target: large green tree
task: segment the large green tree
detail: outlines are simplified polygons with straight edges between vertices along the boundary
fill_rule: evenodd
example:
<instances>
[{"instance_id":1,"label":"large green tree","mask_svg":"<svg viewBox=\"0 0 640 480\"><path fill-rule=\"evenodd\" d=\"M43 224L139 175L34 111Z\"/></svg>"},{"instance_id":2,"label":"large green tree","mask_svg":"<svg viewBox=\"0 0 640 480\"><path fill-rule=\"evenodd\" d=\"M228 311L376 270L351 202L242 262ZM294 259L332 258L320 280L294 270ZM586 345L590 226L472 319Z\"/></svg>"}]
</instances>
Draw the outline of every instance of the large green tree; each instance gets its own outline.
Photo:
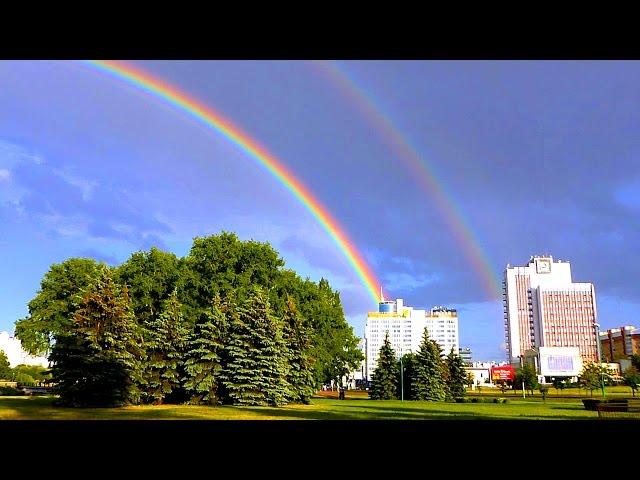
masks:
<instances>
[{"instance_id":1,"label":"large green tree","mask_svg":"<svg viewBox=\"0 0 640 480\"><path fill-rule=\"evenodd\" d=\"M172 253L163 251L153 246L148 252L142 251L133 253L129 259L115 269L113 278L121 285L127 285L131 298L134 312L139 323L144 324L156 319L163 307L163 303L176 289L181 278L180 260Z\"/></svg>"},{"instance_id":2,"label":"large green tree","mask_svg":"<svg viewBox=\"0 0 640 480\"><path fill-rule=\"evenodd\" d=\"M465 364L461 357L453 351L453 347L445 360L446 384L446 389L447 393L450 398L463 397L466 393L465 386L467 382L467 373L465 369Z\"/></svg>"},{"instance_id":3,"label":"large green tree","mask_svg":"<svg viewBox=\"0 0 640 480\"><path fill-rule=\"evenodd\" d=\"M299 313L292 298L288 296L283 319L283 346L288 366L287 382L289 387L291 401L308 404L312 396L317 390L314 366L314 360L311 355L312 344L311 331Z\"/></svg>"},{"instance_id":4,"label":"large green tree","mask_svg":"<svg viewBox=\"0 0 640 480\"><path fill-rule=\"evenodd\" d=\"M413 398L412 394L414 389L413 385L413 379L415 376L415 354L410 352L402 356L402 362L398 361L398 370L402 376L398 381L398 397L407 400L412 400ZM403 371L399 370L402 365ZM405 391L401 392L401 387Z\"/></svg>"},{"instance_id":5,"label":"large green tree","mask_svg":"<svg viewBox=\"0 0 640 480\"><path fill-rule=\"evenodd\" d=\"M382 345L380 349L376 367L372 375L372 383L369 394L372 399L379 400L397 399L399 375L396 355L391 345L387 331Z\"/></svg>"},{"instance_id":6,"label":"large green tree","mask_svg":"<svg viewBox=\"0 0 640 480\"><path fill-rule=\"evenodd\" d=\"M135 320L130 299L126 288L121 288L115 283L109 270L105 265L99 268L99 274L93 285L88 288L75 312L70 326L56 336L50 359L53 363L52 376L62 404L72 406L118 406L131 403L138 403L140 399L140 386L142 382L141 361L144 355L142 333Z\"/></svg>"},{"instance_id":7,"label":"large green tree","mask_svg":"<svg viewBox=\"0 0 640 480\"><path fill-rule=\"evenodd\" d=\"M441 350L438 344L430 339L427 328L425 328L423 334L422 341L416 354L414 376L412 384L413 388L413 397L417 400L440 401L445 400L446 392L444 378L445 371L441 356Z\"/></svg>"},{"instance_id":8,"label":"large green tree","mask_svg":"<svg viewBox=\"0 0 640 480\"><path fill-rule=\"evenodd\" d=\"M182 369L189 330L185 324L181 309L182 307L177 297L177 292L175 288L168 298L163 302L159 313L149 318L143 325L145 337L145 344L146 356L144 364L144 385L146 401L155 404L162 404L165 400L180 399Z\"/></svg>"},{"instance_id":9,"label":"large green tree","mask_svg":"<svg viewBox=\"0 0 640 480\"><path fill-rule=\"evenodd\" d=\"M94 259L78 258L71 258L59 264L53 264L44 276L37 294L28 304L29 315L15 323L15 335L21 342L23 348L32 355L45 355L50 352L55 336L65 332L73 323L72 319L84 292L95 280L99 274L99 265Z\"/></svg>"},{"instance_id":10,"label":"large green tree","mask_svg":"<svg viewBox=\"0 0 640 480\"><path fill-rule=\"evenodd\" d=\"M223 380L230 403L241 405L282 405L290 394L286 380L288 369L282 345L282 321L272 314L268 298L260 287L253 287L239 307L238 314L231 320L226 351L226 363L223 373Z\"/></svg>"},{"instance_id":11,"label":"large green tree","mask_svg":"<svg viewBox=\"0 0 640 480\"><path fill-rule=\"evenodd\" d=\"M216 294L223 296L232 291L242 302L254 285L270 289L276 282L284 262L269 244L255 241L241 241L234 233L222 232L221 234L195 238L190 251L184 262L185 270L183 274L186 302L194 309L207 309L211 300Z\"/></svg>"},{"instance_id":12,"label":"large green tree","mask_svg":"<svg viewBox=\"0 0 640 480\"><path fill-rule=\"evenodd\" d=\"M185 371L184 385L189 397L189 403L198 404L204 403L212 405L220 403L226 398L222 387L221 376L224 364L225 352L225 342L228 331L228 318L233 320L237 315L237 306L232 297L226 297L224 304L217 294L208 308L202 312L189 339L184 369Z\"/></svg>"}]
</instances>

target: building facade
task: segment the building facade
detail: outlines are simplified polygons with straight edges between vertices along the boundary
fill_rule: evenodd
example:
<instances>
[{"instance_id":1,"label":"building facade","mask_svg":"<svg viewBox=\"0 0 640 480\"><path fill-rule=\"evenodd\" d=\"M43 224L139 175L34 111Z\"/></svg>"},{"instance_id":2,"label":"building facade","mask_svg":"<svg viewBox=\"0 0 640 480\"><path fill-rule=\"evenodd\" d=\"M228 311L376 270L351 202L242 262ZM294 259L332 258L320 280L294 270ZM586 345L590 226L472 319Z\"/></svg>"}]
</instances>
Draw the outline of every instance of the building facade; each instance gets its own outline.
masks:
<instances>
[{"instance_id":1,"label":"building facade","mask_svg":"<svg viewBox=\"0 0 640 480\"><path fill-rule=\"evenodd\" d=\"M470 364L473 362L472 357L472 352L470 348L462 347L458 348L458 353L461 358L465 364Z\"/></svg>"},{"instance_id":2,"label":"building facade","mask_svg":"<svg viewBox=\"0 0 640 480\"><path fill-rule=\"evenodd\" d=\"M525 352L538 347L578 347L583 362L599 361L599 351L597 313L594 287L592 283L573 283L571 275L570 262L554 261L552 256L533 256L526 266L507 266L504 276L503 287L503 300L508 359L513 364L520 364Z\"/></svg>"},{"instance_id":3,"label":"building facade","mask_svg":"<svg viewBox=\"0 0 640 480\"><path fill-rule=\"evenodd\" d=\"M607 362L614 362L623 359L628 359L631 355L640 354L640 330L633 326L622 326L622 327L611 329L600 333L601 351Z\"/></svg>"},{"instance_id":4,"label":"building facade","mask_svg":"<svg viewBox=\"0 0 640 480\"><path fill-rule=\"evenodd\" d=\"M436 341L442 349L444 354L448 354L451 349L457 352L459 347L458 334L458 319L456 310L442 307L435 307L428 311L405 306L402 298L394 301L383 301L379 303L378 311L368 313L365 329L365 351L366 360L365 373L367 380L371 380L374 371L376 367L379 351L383 344L386 332L389 332L389 340L398 358L404 354L418 351L424 330L427 327L431 339Z\"/></svg>"}]
</instances>

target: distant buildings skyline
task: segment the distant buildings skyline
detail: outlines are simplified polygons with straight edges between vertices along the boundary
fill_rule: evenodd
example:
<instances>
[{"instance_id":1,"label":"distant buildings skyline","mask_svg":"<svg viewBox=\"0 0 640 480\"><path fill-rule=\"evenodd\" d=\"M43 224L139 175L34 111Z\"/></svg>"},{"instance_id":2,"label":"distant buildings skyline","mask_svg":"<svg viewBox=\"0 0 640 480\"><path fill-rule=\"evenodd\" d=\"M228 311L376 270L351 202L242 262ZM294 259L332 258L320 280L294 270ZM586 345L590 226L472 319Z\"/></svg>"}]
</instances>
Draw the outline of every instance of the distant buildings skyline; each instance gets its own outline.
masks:
<instances>
[{"instance_id":1,"label":"distant buildings skyline","mask_svg":"<svg viewBox=\"0 0 640 480\"><path fill-rule=\"evenodd\" d=\"M437 341L446 356L453 349L457 354L459 347L458 320L457 310L438 306L429 310L419 309L404 305L403 299L398 299L394 301L380 301L377 312L369 312L365 326L365 376L369 381L377 363L378 355L386 334L388 332L391 345L398 358L406 353L417 352L423 336L424 329L427 328L431 339Z\"/></svg>"}]
</instances>

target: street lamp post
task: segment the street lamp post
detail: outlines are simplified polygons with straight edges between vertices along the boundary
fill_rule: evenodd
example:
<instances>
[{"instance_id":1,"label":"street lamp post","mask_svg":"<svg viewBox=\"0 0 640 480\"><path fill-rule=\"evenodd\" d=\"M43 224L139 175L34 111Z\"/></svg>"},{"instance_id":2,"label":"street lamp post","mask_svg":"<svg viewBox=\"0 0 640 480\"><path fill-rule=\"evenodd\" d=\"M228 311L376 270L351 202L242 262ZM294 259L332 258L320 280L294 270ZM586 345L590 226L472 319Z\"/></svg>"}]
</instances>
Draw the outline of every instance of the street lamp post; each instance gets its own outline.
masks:
<instances>
[{"instance_id":1,"label":"street lamp post","mask_svg":"<svg viewBox=\"0 0 640 480\"><path fill-rule=\"evenodd\" d=\"M597 352L599 369L600 371L601 389L603 400L606 396L605 391L604 378L604 374L602 364L602 357L600 340L599 333L599 327L600 327L599 323L594 323L595 330L596 336L596 348Z\"/></svg>"},{"instance_id":2,"label":"street lamp post","mask_svg":"<svg viewBox=\"0 0 640 480\"><path fill-rule=\"evenodd\" d=\"M402 355L400 358L401 376L401 401L405 400L404 399L404 395L403 380L403 368Z\"/></svg>"}]
</instances>

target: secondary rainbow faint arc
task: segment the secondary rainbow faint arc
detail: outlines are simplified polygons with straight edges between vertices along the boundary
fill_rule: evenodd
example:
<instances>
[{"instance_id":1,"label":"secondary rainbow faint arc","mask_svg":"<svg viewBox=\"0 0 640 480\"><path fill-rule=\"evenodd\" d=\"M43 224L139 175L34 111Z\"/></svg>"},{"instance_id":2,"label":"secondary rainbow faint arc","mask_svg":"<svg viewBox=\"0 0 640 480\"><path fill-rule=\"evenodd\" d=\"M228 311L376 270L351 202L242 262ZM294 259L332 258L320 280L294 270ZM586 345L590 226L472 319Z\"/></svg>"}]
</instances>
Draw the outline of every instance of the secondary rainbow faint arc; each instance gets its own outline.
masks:
<instances>
[{"instance_id":1,"label":"secondary rainbow faint arc","mask_svg":"<svg viewBox=\"0 0 640 480\"><path fill-rule=\"evenodd\" d=\"M501 293L501 282L494 273L487 258L470 226L452 197L446 193L426 160L422 157L388 117L384 115L371 96L366 94L350 76L334 62L324 61L318 61L310 63L319 72L361 111L363 115L378 131L386 142L397 153L397 158L413 172L413 177L427 194L431 197L452 233L479 277L484 288L493 298Z\"/></svg>"},{"instance_id":2,"label":"secondary rainbow faint arc","mask_svg":"<svg viewBox=\"0 0 640 480\"><path fill-rule=\"evenodd\" d=\"M251 138L237 126L210 107L186 93L150 74L123 62L90 60L84 63L153 95L180 109L233 142L263 167L295 196L322 226L346 258L362 282L373 301L379 302L379 289L381 285L376 276L338 222L332 217L326 209L291 171L255 140Z\"/></svg>"}]
</instances>

